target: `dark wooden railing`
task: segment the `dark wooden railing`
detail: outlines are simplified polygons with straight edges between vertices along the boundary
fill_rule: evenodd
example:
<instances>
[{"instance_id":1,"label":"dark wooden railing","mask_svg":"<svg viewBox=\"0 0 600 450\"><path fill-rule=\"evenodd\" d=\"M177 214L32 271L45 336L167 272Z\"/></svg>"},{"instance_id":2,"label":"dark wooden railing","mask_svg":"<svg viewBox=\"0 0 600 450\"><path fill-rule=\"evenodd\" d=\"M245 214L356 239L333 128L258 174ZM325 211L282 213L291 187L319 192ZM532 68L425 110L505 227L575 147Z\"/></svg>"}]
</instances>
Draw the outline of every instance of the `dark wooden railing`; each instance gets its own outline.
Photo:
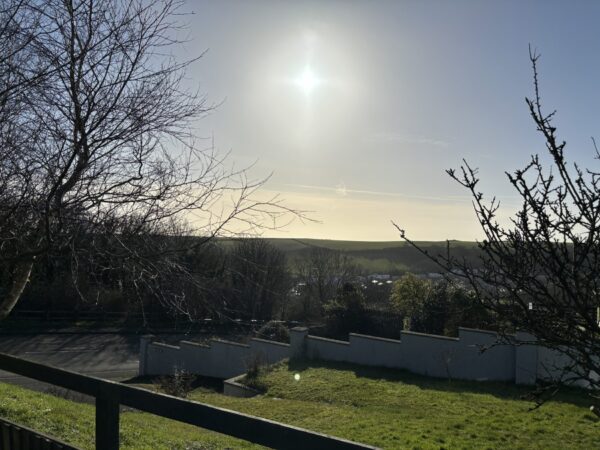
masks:
<instances>
[{"instance_id":1,"label":"dark wooden railing","mask_svg":"<svg viewBox=\"0 0 600 450\"><path fill-rule=\"evenodd\" d=\"M373 447L337 438L241 413L200 403L149 391L120 383L88 376L0 353L0 369L94 397L96 405L96 449L107 450L115 450L119 448L119 406L123 405L181 422L186 423L276 449L320 449L343 450L374 449Z\"/></svg>"},{"instance_id":2,"label":"dark wooden railing","mask_svg":"<svg viewBox=\"0 0 600 450\"><path fill-rule=\"evenodd\" d=\"M0 450L78 450L78 449L56 439L33 430L20 424L17 424L0 417Z\"/></svg>"}]
</instances>

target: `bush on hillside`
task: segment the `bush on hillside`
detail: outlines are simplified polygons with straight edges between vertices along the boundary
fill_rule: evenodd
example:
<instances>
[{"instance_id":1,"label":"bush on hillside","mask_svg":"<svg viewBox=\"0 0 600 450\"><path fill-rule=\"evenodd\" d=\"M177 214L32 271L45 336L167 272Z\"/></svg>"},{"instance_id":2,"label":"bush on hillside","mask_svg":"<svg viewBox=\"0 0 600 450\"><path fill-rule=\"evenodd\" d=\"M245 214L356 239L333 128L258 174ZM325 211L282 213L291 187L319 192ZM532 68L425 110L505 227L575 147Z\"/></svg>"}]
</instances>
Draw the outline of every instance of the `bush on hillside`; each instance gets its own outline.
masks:
<instances>
[{"instance_id":1,"label":"bush on hillside","mask_svg":"<svg viewBox=\"0 0 600 450\"><path fill-rule=\"evenodd\" d=\"M256 333L256 337L264 339L286 343L289 343L289 331L285 324L279 321L269 321L260 328Z\"/></svg>"},{"instance_id":2,"label":"bush on hillside","mask_svg":"<svg viewBox=\"0 0 600 450\"><path fill-rule=\"evenodd\" d=\"M187 398L188 394L192 389L195 376L182 369L176 369L173 375L162 376L159 380L159 389L166 394L182 398Z\"/></svg>"}]
</instances>

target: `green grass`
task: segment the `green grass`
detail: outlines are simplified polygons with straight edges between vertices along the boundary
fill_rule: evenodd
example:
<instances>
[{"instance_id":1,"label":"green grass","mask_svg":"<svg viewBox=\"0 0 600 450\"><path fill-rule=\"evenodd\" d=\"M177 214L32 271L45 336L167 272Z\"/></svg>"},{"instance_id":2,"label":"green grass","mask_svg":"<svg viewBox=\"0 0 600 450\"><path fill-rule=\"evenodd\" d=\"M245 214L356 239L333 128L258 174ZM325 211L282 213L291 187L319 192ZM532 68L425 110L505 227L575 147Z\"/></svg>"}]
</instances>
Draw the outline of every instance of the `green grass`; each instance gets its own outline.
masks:
<instances>
[{"instance_id":1,"label":"green grass","mask_svg":"<svg viewBox=\"0 0 600 450\"><path fill-rule=\"evenodd\" d=\"M364 273L384 273L399 274L407 271L419 273L426 272L439 272L439 267L425 256L418 251L402 241L373 242L363 241L348 241L301 239L267 239L268 242L286 253L291 269L295 270L299 261L305 257L312 247L321 247L339 251L347 256L355 263L359 265ZM477 263L479 252L475 242L457 241L451 241L451 248L454 255L460 259L464 257L468 260ZM422 241L417 243L422 248L426 249L431 255L446 254L446 242L430 242Z\"/></svg>"},{"instance_id":2,"label":"green grass","mask_svg":"<svg viewBox=\"0 0 600 450\"><path fill-rule=\"evenodd\" d=\"M228 398L205 392L193 394L192 398L202 401L318 431L390 449L417 448L424 449L454 448L459 449L537 449L562 448L585 449L600 448L600 422L589 411L589 399L584 393L577 391L566 392L536 410L530 411L533 403L520 399L528 393L527 389L504 383L480 383L440 380L422 377L403 372L339 364L307 365L303 363L281 364L262 378L268 388L266 395L246 400ZM295 382L294 373L300 374L300 380Z\"/></svg>"},{"instance_id":3,"label":"green grass","mask_svg":"<svg viewBox=\"0 0 600 450\"><path fill-rule=\"evenodd\" d=\"M191 399L390 449L585 449L600 448L600 422L589 410L590 399L582 392L574 390L565 392L536 410L530 411L532 403L521 399L528 389L504 383L480 383L440 380L417 376L404 372L340 364L288 362L279 365L261 377L268 391L263 395L249 399L226 397L209 389L199 388L190 394ZM73 404L62 399L30 392L22 389L0 385L0 414L86 448L92 448L93 406ZM121 427L123 448L252 448L249 444L142 413L124 412ZM294 379L295 373L300 375L299 382Z\"/></svg>"},{"instance_id":4,"label":"green grass","mask_svg":"<svg viewBox=\"0 0 600 450\"><path fill-rule=\"evenodd\" d=\"M85 449L94 449L94 419L95 409L93 405L77 403L47 394L43 394L6 384L0 384L0 416L60 439L72 445ZM121 413L120 432L121 449L168 449L195 450L206 449L217 450L228 448L257 449L261 447L223 435L148 414L129 410Z\"/></svg>"},{"instance_id":5,"label":"green grass","mask_svg":"<svg viewBox=\"0 0 600 450\"><path fill-rule=\"evenodd\" d=\"M270 243L285 251L290 251L297 250L308 247L322 247L345 252L352 251L381 250L392 248L408 247L410 245L398 238L396 241L357 241L337 240L315 239L306 239L300 238L296 239L288 238L264 238ZM450 240L452 248L465 248L470 249L476 246L475 241L464 241ZM418 245L427 247L436 246L446 248L446 241L416 241Z\"/></svg>"},{"instance_id":6,"label":"green grass","mask_svg":"<svg viewBox=\"0 0 600 450\"><path fill-rule=\"evenodd\" d=\"M407 244L402 240L394 241L351 241L339 240L317 239L293 238L263 238L268 242L283 251L288 252L301 250L312 247L321 247L341 251L364 250L375 250L393 247L402 247ZM233 245L234 240L229 238L222 238L218 241L228 246Z\"/></svg>"},{"instance_id":7,"label":"green grass","mask_svg":"<svg viewBox=\"0 0 600 450\"><path fill-rule=\"evenodd\" d=\"M265 238L266 241L285 253L291 270L296 271L299 263L309 253L311 248L320 247L338 251L346 255L355 263L359 265L364 273L384 273L399 274L407 271L419 273L439 271L439 267L415 249L400 239L396 241L353 241L310 239L276 238ZM454 240L450 242L453 254L460 259L464 257L469 261L477 263L479 253L475 242ZM446 254L446 241L420 241L416 243L433 255ZM223 238L218 241L227 249L235 243L233 239Z\"/></svg>"}]
</instances>

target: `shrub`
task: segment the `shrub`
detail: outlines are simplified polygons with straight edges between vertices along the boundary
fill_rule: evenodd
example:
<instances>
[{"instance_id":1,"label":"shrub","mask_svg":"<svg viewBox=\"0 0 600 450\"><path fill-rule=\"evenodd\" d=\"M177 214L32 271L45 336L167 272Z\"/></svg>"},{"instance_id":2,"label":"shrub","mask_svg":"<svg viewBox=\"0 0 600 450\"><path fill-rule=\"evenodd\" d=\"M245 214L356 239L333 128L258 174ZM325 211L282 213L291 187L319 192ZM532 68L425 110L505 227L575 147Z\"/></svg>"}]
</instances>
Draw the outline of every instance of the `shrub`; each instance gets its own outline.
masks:
<instances>
[{"instance_id":1,"label":"shrub","mask_svg":"<svg viewBox=\"0 0 600 450\"><path fill-rule=\"evenodd\" d=\"M261 380L261 376L266 372L268 366L263 354L259 353L253 353L246 361L247 372L245 377L240 381L245 385L262 392L266 391L267 387L265 383Z\"/></svg>"},{"instance_id":2,"label":"shrub","mask_svg":"<svg viewBox=\"0 0 600 450\"><path fill-rule=\"evenodd\" d=\"M194 375L191 374L182 369L176 369L173 375L164 376L159 378L158 382L160 390L169 395L183 398L187 398L187 396L192 389L192 385L194 380Z\"/></svg>"},{"instance_id":3,"label":"shrub","mask_svg":"<svg viewBox=\"0 0 600 450\"><path fill-rule=\"evenodd\" d=\"M270 321L265 324L256 332L256 336L260 338L265 339L286 343L289 343L289 331L287 327L282 323L278 321Z\"/></svg>"}]
</instances>

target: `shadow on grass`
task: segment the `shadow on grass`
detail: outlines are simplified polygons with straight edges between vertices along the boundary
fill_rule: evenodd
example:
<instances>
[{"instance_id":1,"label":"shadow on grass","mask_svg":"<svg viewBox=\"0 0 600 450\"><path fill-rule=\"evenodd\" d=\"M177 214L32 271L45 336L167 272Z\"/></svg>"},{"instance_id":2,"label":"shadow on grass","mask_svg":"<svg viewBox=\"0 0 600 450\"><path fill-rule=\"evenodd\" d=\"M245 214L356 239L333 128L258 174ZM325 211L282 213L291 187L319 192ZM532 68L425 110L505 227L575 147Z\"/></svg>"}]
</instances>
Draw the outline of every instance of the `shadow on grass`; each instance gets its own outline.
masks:
<instances>
[{"instance_id":1,"label":"shadow on grass","mask_svg":"<svg viewBox=\"0 0 600 450\"><path fill-rule=\"evenodd\" d=\"M521 386L508 382L482 381L471 381L430 377L413 373L405 370L357 365L348 363L319 360L293 359L288 362L288 372L301 372L311 368L322 368L332 370L353 372L357 377L396 382L417 386L421 389L434 390L452 393L470 393L491 395L500 399L530 401L533 408L535 404L532 395L534 386ZM588 392L582 389L566 387L561 387L560 391L549 400L553 402L568 403L588 408L593 401Z\"/></svg>"}]
</instances>

